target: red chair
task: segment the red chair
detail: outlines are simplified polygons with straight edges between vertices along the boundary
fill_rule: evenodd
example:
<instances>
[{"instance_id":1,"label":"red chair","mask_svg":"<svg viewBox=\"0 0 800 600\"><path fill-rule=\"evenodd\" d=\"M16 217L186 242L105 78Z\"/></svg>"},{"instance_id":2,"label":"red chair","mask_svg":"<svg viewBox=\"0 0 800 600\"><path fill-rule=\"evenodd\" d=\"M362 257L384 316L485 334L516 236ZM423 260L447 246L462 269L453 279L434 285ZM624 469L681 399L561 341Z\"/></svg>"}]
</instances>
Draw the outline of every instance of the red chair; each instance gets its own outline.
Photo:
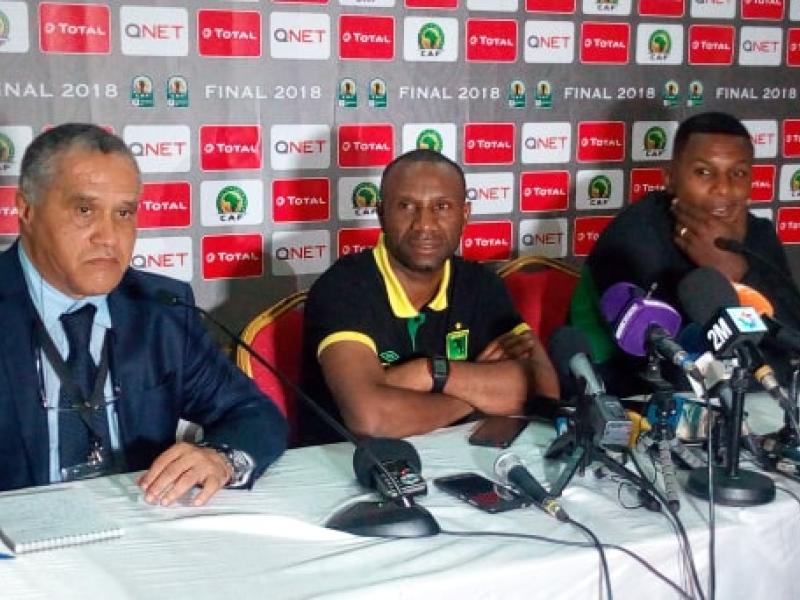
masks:
<instances>
[{"instance_id":1,"label":"red chair","mask_svg":"<svg viewBox=\"0 0 800 600\"><path fill-rule=\"evenodd\" d=\"M308 294L304 291L300 291L284 298L254 318L243 331L242 338L291 381L299 384L301 374L303 331L303 305ZM244 348L238 347L236 361L239 368L255 381L260 390L272 398L287 418L289 426L289 446L295 445L297 433L297 415L295 393L285 385L270 371L249 354Z\"/></svg>"},{"instance_id":2,"label":"red chair","mask_svg":"<svg viewBox=\"0 0 800 600\"><path fill-rule=\"evenodd\" d=\"M506 262L497 269L497 273L503 278L516 309L537 335L545 346L554 330L566 323L572 294L579 280L579 270L559 260L540 256L526 256Z\"/></svg>"}]
</instances>

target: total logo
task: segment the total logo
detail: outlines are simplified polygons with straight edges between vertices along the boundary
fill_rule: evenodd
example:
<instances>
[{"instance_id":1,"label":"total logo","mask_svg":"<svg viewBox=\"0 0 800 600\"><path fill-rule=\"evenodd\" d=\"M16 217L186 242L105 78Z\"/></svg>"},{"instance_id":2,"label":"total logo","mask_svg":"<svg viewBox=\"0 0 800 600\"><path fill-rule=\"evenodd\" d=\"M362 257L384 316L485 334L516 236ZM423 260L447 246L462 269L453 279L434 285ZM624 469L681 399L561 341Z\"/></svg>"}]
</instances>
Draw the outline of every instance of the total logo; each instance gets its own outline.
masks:
<instances>
[{"instance_id":1,"label":"total logo","mask_svg":"<svg viewBox=\"0 0 800 600\"><path fill-rule=\"evenodd\" d=\"M623 170L583 170L576 173L576 210L618 209L622 207L623 201Z\"/></svg>"},{"instance_id":2,"label":"total logo","mask_svg":"<svg viewBox=\"0 0 800 600\"><path fill-rule=\"evenodd\" d=\"M18 222L18 212L15 199L17 188L13 186L0 186L0 235L17 235L19 231Z\"/></svg>"},{"instance_id":3,"label":"total logo","mask_svg":"<svg viewBox=\"0 0 800 600\"><path fill-rule=\"evenodd\" d=\"M45 53L88 54L108 54L110 50L110 11L108 5L90 4L59 4L44 2L39 5L39 28L40 50Z\"/></svg>"},{"instance_id":4,"label":"total logo","mask_svg":"<svg viewBox=\"0 0 800 600\"><path fill-rule=\"evenodd\" d=\"M733 64L735 29L731 26L692 25L689 29L688 59L690 65L729 65Z\"/></svg>"},{"instance_id":5,"label":"total logo","mask_svg":"<svg viewBox=\"0 0 800 600\"><path fill-rule=\"evenodd\" d=\"M682 17L684 13L684 0L640 0L639 5L639 14L643 16Z\"/></svg>"},{"instance_id":6,"label":"total logo","mask_svg":"<svg viewBox=\"0 0 800 600\"><path fill-rule=\"evenodd\" d=\"M144 56L187 56L189 43L188 14L187 9L179 8L147 7L132 6L121 6L120 11L120 28L121 50L123 55Z\"/></svg>"},{"instance_id":7,"label":"total logo","mask_svg":"<svg viewBox=\"0 0 800 600\"><path fill-rule=\"evenodd\" d=\"M464 128L464 138L463 159L465 164L475 165L490 164L512 164L515 159L515 123L465 123Z\"/></svg>"},{"instance_id":8,"label":"total logo","mask_svg":"<svg viewBox=\"0 0 800 600\"><path fill-rule=\"evenodd\" d=\"M633 168L630 173L630 191L629 193L632 203L636 202L649 193L665 189L663 170L659 168Z\"/></svg>"},{"instance_id":9,"label":"total logo","mask_svg":"<svg viewBox=\"0 0 800 600\"><path fill-rule=\"evenodd\" d=\"M691 16L695 18L720 19L733 19L736 14L736 7L740 0L691 0Z\"/></svg>"},{"instance_id":10,"label":"total logo","mask_svg":"<svg viewBox=\"0 0 800 600\"><path fill-rule=\"evenodd\" d=\"M575 217L574 224L573 253L576 256L587 256L591 251L603 231L609 224L613 220L613 216L596 216L594 217Z\"/></svg>"},{"instance_id":11,"label":"total logo","mask_svg":"<svg viewBox=\"0 0 800 600\"><path fill-rule=\"evenodd\" d=\"M178 181L174 182L147 182L143 183L138 203L137 220L137 227L141 229L162 228L183 228L191 225L191 187L188 181Z\"/></svg>"},{"instance_id":12,"label":"total logo","mask_svg":"<svg viewBox=\"0 0 800 600\"><path fill-rule=\"evenodd\" d=\"M771 202L774 198L776 169L775 165L753 165L751 172L751 201L755 203L764 202Z\"/></svg>"},{"instance_id":13,"label":"total logo","mask_svg":"<svg viewBox=\"0 0 800 600\"><path fill-rule=\"evenodd\" d=\"M764 20L772 20L779 21L783 19L785 8L786 0L742 0L741 9L741 15L743 19Z\"/></svg>"},{"instance_id":14,"label":"total logo","mask_svg":"<svg viewBox=\"0 0 800 600\"><path fill-rule=\"evenodd\" d=\"M285 59L324 60L330 58L331 34L330 16L328 14L272 12L270 22L270 54L272 58Z\"/></svg>"},{"instance_id":15,"label":"total logo","mask_svg":"<svg viewBox=\"0 0 800 600\"><path fill-rule=\"evenodd\" d=\"M471 203L471 215L497 214L510 213L514 210L514 175L509 172L500 172L496 173L469 173L465 174L466 182L466 200Z\"/></svg>"},{"instance_id":16,"label":"total logo","mask_svg":"<svg viewBox=\"0 0 800 600\"><path fill-rule=\"evenodd\" d=\"M204 280L258 277L263 274L263 237L259 232L250 234L228 234L203 236L201 243L201 252L203 257L202 274Z\"/></svg>"},{"instance_id":17,"label":"total logo","mask_svg":"<svg viewBox=\"0 0 800 600\"><path fill-rule=\"evenodd\" d=\"M522 131L522 141L521 160L523 164L538 163L565 163L570 161L571 137L571 124L567 122L543 122L539 123L524 123Z\"/></svg>"},{"instance_id":18,"label":"total logo","mask_svg":"<svg viewBox=\"0 0 800 600\"><path fill-rule=\"evenodd\" d=\"M796 244L800 243L800 207L785 207L778 209L778 217L777 230L778 236L782 243L787 244Z\"/></svg>"},{"instance_id":19,"label":"total logo","mask_svg":"<svg viewBox=\"0 0 800 600\"><path fill-rule=\"evenodd\" d=\"M130 265L132 268L147 272L159 274L186 282L191 282L193 274L193 266L192 237L162 237L144 238L138 237L135 243Z\"/></svg>"},{"instance_id":20,"label":"total logo","mask_svg":"<svg viewBox=\"0 0 800 600\"><path fill-rule=\"evenodd\" d=\"M205 181L201 182L200 192L201 198L201 221L204 226L227 226L258 225L263 222L264 216L263 184L261 180L254 179L250 180L227 180Z\"/></svg>"},{"instance_id":21,"label":"total logo","mask_svg":"<svg viewBox=\"0 0 800 600\"><path fill-rule=\"evenodd\" d=\"M800 200L800 164L789 164L781 166L779 188L779 201L796 201Z\"/></svg>"},{"instance_id":22,"label":"total logo","mask_svg":"<svg viewBox=\"0 0 800 600\"><path fill-rule=\"evenodd\" d=\"M578 127L578 135L577 158L578 162L614 162L623 160L625 152L625 123L620 121L612 122L579 122Z\"/></svg>"},{"instance_id":23,"label":"total logo","mask_svg":"<svg viewBox=\"0 0 800 600\"><path fill-rule=\"evenodd\" d=\"M271 167L276 170L325 169L330 166L330 127L326 124L305 124L301 125L273 125L270 130L270 145Z\"/></svg>"},{"instance_id":24,"label":"total logo","mask_svg":"<svg viewBox=\"0 0 800 600\"><path fill-rule=\"evenodd\" d=\"M432 19L420 17L405 17L404 22L404 60L412 62L455 62L458 58L458 42L459 21L454 18L442 18Z\"/></svg>"},{"instance_id":25,"label":"total logo","mask_svg":"<svg viewBox=\"0 0 800 600\"><path fill-rule=\"evenodd\" d=\"M524 53L524 59L526 63L573 63L575 53L575 24L570 21L526 21L524 35L525 40Z\"/></svg>"},{"instance_id":26,"label":"total logo","mask_svg":"<svg viewBox=\"0 0 800 600\"><path fill-rule=\"evenodd\" d=\"M570 14L575 13L576 8L576 4L575 0L525 0L525 5L526 11L531 12L557 13Z\"/></svg>"},{"instance_id":27,"label":"total logo","mask_svg":"<svg viewBox=\"0 0 800 600\"><path fill-rule=\"evenodd\" d=\"M25 53L29 51L29 41L28 10L25 2L0 2L0 53Z\"/></svg>"},{"instance_id":28,"label":"total logo","mask_svg":"<svg viewBox=\"0 0 800 600\"><path fill-rule=\"evenodd\" d=\"M367 227L365 228L344 228L339 230L337 236L337 256L339 257L368 250L376 246L378 242L381 230L380 227Z\"/></svg>"},{"instance_id":29,"label":"total logo","mask_svg":"<svg viewBox=\"0 0 800 600\"><path fill-rule=\"evenodd\" d=\"M262 165L261 131L260 125L202 125L199 132L199 140L201 152L201 170L206 171L214 171L260 169Z\"/></svg>"},{"instance_id":30,"label":"total logo","mask_svg":"<svg viewBox=\"0 0 800 600\"><path fill-rule=\"evenodd\" d=\"M377 217L377 209L380 198L380 177L341 177L338 182L338 218L343 221L352 220L364 220L375 221Z\"/></svg>"},{"instance_id":31,"label":"total logo","mask_svg":"<svg viewBox=\"0 0 800 600\"><path fill-rule=\"evenodd\" d=\"M793 67L800 66L800 28L787 28L787 41L786 64ZM800 7L800 1L798 1L796 6ZM2 47L0 47L0 51L2 51Z\"/></svg>"},{"instance_id":32,"label":"total logo","mask_svg":"<svg viewBox=\"0 0 800 600\"><path fill-rule=\"evenodd\" d=\"M456 127L454 123L405 123L402 130L402 153L415 149L427 149L440 152L452 160L456 161Z\"/></svg>"},{"instance_id":33,"label":"total logo","mask_svg":"<svg viewBox=\"0 0 800 600\"><path fill-rule=\"evenodd\" d=\"M678 65L683 63L683 28L679 25L650 24L642 23L637 28L636 64L649 65Z\"/></svg>"},{"instance_id":34,"label":"total logo","mask_svg":"<svg viewBox=\"0 0 800 600\"><path fill-rule=\"evenodd\" d=\"M273 232L271 257L272 261L272 274L276 276L290 276L323 273L330 265L330 232L326 230L308 230L304 231L283 231Z\"/></svg>"},{"instance_id":35,"label":"total logo","mask_svg":"<svg viewBox=\"0 0 800 600\"><path fill-rule=\"evenodd\" d=\"M275 179L272 183L272 200L273 222L278 223L307 222L327 221L330 217L330 182L328 178L302 178L300 179Z\"/></svg>"},{"instance_id":36,"label":"total logo","mask_svg":"<svg viewBox=\"0 0 800 600\"><path fill-rule=\"evenodd\" d=\"M339 58L347 60L391 61L395 56L395 17L356 15L341 15L339 19Z\"/></svg>"},{"instance_id":37,"label":"total logo","mask_svg":"<svg viewBox=\"0 0 800 600\"><path fill-rule=\"evenodd\" d=\"M508 221L486 221L484 222L471 222L466 225L461 241L461 254L465 259L474 261L505 260L511 258L511 251L513 235L512 223Z\"/></svg>"},{"instance_id":38,"label":"total logo","mask_svg":"<svg viewBox=\"0 0 800 600\"><path fill-rule=\"evenodd\" d=\"M568 247L568 222L566 218L556 218L552 219L523 219L519 225L519 256L543 256L551 258L562 258L567 255Z\"/></svg>"},{"instance_id":39,"label":"total logo","mask_svg":"<svg viewBox=\"0 0 800 600\"><path fill-rule=\"evenodd\" d=\"M567 210L569 202L570 176L569 171L535 171L521 173L520 180L520 209L524 212L539 212L562 211Z\"/></svg>"},{"instance_id":40,"label":"total logo","mask_svg":"<svg viewBox=\"0 0 800 600\"><path fill-rule=\"evenodd\" d=\"M159 173L188 172L190 168L190 131L188 126L182 125L166 125L160 126L138 125L128 125L123 130L123 139L135 157L142 173Z\"/></svg>"},{"instance_id":41,"label":"total logo","mask_svg":"<svg viewBox=\"0 0 800 600\"><path fill-rule=\"evenodd\" d=\"M394 130L392 124L368 124L364 125L344 124L339 126L338 133L338 166L345 168L382 167L389 163L394 156Z\"/></svg>"},{"instance_id":42,"label":"total logo","mask_svg":"<svg viewBox=\"0 0 800 600\"><path fill-rule=\"evenodd\" d=\"M632 8L632 0L583 0L583 14L606 15L630 15Z\"/></svg>"},{"instance_id":43,"label":"total logo","mask_svg":"<svg viewBox=\"0 0 800 600\"><path fill-rule=\"evenodd\" d=\"M800 119L787 119L783 121L783 156L787 158L796 158L800 157Z\"/></svg>"},{"instance_id":44,"label":"total logo","mask_svg":"<svg viewBox=\"0 0 800 600\"><path fill-rule=\"evenodd\" d=\"M750 66L758 65L769 66L777 66L781 64L783 52L782 48L783 30L778 27L750 27L746 26L741 28L740 33L739 56L739 64Z\"/></svg>"},{"instance_id":45,"label":"total logo","mask_svg":"<svg viewBox=\"0 0 800 600\"><path fill-rule=\"evenodd\" d=\"M33 139L33 131L31 127L25 126L0 126L0 175L7 176L19 176L21 160L25 150Z\"/></svg>"},{"instance_id":46,"label":"total logo","mask_svg":"<svg viewBox=\"0 0 800 600\"><path fill-rule=\"evenodd\" d=\"M750 134L754 149L754 159L773 158L777 157L778 145L778 130L777 121L773 120L743 120L742 122Z\"/></svg>"},{"instance_id":47,"label":"total logo","mask_svg":"<svg viewBox=\"0 0 800 600\"><path fill-rule=\"evenodd\" d=\"M582 63L595 64L627 64L629 60L630 46L630 23L584 22L581 25L581 42L580 59Z\"/></svg>"},{"instance_id":48,"label":"total logo","mask_svg":"<svg viewBox=\"0 0 800 600\"><path fill-rule=\"evenodd\" d=\"M517 61L518 27L516 20L501 20L467 19L466 26L466 60L472 62L494 62L501 63Z\"/></svg>"},{"instance_id":49,"label":"total logo","mask_svg":"<svg viewBox=\"0 0 800 600\"><path fill-rule=\"evenodd\" d=\"M638 121L633 123L632 134L633 143L632 150L632 160L637 161L658 161L671 159L672 153L672 142L678 122L664 121L648 121L642 122Z\"/></svg>"},{"instance_id":50,"label":"total logo","mask_svg":"<svg viewBox=\"0 0 800 600\"><path fill-rule=\"evenodd\" d=\"M198 51L201 56L238 57L261 57L261 13L257 11L239 11L204 9L197 12L197 19Z\"/></svg>"}]
</instances>

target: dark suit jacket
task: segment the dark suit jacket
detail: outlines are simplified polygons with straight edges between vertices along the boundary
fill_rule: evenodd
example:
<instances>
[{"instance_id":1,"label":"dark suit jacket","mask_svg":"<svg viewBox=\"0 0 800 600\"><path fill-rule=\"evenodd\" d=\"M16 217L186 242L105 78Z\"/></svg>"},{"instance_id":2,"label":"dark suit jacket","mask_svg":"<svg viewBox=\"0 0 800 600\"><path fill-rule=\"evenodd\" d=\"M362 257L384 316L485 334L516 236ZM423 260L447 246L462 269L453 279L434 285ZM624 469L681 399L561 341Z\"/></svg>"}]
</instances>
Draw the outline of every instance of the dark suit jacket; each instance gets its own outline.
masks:
<instances>
[{"instance_id":1,"label":"dark suit jacket","mask_svg":"<svg viewBox=\"0 0 800 600\"><path fill-rule=\"evenodd\" d=\"M183 307L163 305L155 300L158 291L163 290L191 304L195 302L189 285L168 278L128 269L118 287L108 295L108 302L113 328L111 351L112 377L122 390L117 408L122 442L129 470L148 469L155 457L174 443L178 419L183 418L204 426L205 440L225 444L249 453L256 462L255 480L286 447L287 425L280 411L216 347L196 312ZM39 379L35 364L36 347L34 335L35 310L26 287L16 243L0 256L0 490L4 490L49 483L48 435L46 413L39 396Z\"/></svg>"}]
</instances>

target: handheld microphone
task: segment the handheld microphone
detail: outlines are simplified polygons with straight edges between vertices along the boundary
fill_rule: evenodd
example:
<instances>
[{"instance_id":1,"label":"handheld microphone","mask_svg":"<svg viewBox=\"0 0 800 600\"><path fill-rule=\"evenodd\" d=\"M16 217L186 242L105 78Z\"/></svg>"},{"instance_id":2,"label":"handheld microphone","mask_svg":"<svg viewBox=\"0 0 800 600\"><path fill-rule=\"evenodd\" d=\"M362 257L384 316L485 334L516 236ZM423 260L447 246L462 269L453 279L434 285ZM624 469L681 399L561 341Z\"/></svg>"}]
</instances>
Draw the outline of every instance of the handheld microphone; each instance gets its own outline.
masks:
<instances>
[{"instance_id":1,"label":"handheld microphone","mask_svg":"<svg viewBox=\"0 0 800 600\"><path fill-rule=\"evenodd\" d=\"M504 453L495 460L494 467L494 472L501 481L512 486L547 513L560 521L565 522L571 520L566 512L535 478L523 463L518 456L512 453Z\"/></svg>"},{"instance_id":2,"label":"handheld microphone","mask_svg":"<svg viewBox=\"0 0 800 600\"><path fill-rule=\"evenodd\" d=\"M733 283L741 305L751 306L759 313L767 328L769 338L782 348L791 352L800 353L800 331L785 325L774 318L774 308L768 299L758 291L746 285Z\"/></svg>"},{"instance_id":3,"label":"handheld microphone","mask_svg":"<svg viewBox=\"0 0 800 600\"><path fill-rule=\"evenodd\" d=\"M417 537L437 534L441 530L433 517L426 509L414 503L410 496L405 493L402 486L374 452L368 443L362 443L347 429L327 413L323 408L288 377L268 361L257 351L205 309L188 302L164 289L159 289L151 299L167 307L182 307L197 312L220 329L235 344L243 348L290 389L330 427L355 446L356 452L361 451L358 461L359 469L355 474L363 473L361 466L366 460L381 474L383 494L398 503L360 503L347 507L328 520L327 526L359 535L395 537ZM404 441L415 454L414 447ZM419 472L419 462L417 454L417 472ZM354 470L356 466L356 457L354 453Z\"/></svg>"}]
</instances>

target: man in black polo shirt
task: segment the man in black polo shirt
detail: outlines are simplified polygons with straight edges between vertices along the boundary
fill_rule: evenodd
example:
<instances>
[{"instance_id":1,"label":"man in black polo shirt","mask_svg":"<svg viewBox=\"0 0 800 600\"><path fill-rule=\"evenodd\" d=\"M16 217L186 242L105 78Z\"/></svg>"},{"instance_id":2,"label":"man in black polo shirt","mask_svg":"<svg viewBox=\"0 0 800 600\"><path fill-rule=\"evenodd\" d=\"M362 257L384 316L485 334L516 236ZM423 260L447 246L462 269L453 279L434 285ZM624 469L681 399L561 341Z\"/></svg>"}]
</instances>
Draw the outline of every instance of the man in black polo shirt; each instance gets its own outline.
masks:
<instances>
[{"instance_id":1,"label":"man in black polo shirt","mask_svg":"<svg viewBox=\"0 0 800 600\"><path fill-rule=\"evenodd\" d=\"M382 234L377 248L339 259L311 288L305 310L305 388L336 414L336 407L346 425L357 435L400 437L423 433L458 421L477 411L488 414L520 414L529 393L558 398L557 376L539 340L516 313L502 281L486 268L454 256L470 212L463 171L458 165L437 152L416 149L395 159L383 172L379 210ZM301 416L301 438L306 442L329 441L334 436L308 413Z\"/></svg>"}]
</instances>

